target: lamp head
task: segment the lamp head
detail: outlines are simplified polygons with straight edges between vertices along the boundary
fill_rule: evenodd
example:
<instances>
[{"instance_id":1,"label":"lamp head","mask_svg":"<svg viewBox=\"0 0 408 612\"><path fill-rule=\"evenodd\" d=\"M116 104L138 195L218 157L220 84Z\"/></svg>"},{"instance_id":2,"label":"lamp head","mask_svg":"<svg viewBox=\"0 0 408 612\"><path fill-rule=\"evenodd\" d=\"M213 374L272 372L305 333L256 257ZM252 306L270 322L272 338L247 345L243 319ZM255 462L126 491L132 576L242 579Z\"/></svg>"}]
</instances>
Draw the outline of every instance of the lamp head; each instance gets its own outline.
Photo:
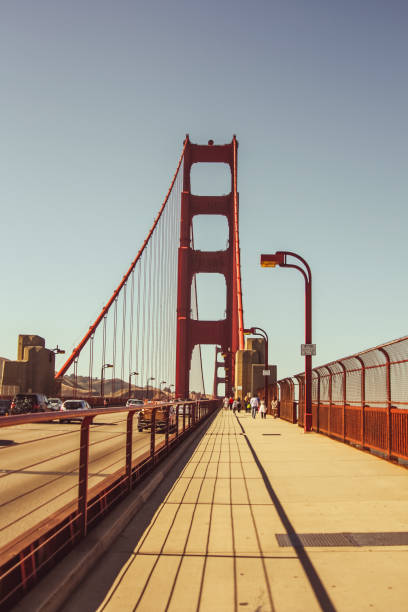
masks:
<instances>
[{"instance_id":1,"label":"lamp head","mask_svg":"<svg viewBox=\"0 0 408 612\"><path fill-rule=\"evenodd\" d=\"M261 267L274 267L282 265L285 263L285 256L284 252L277 251L275 254L261 254L261 257L260 261Z\"/></svg>"}]
</instances>

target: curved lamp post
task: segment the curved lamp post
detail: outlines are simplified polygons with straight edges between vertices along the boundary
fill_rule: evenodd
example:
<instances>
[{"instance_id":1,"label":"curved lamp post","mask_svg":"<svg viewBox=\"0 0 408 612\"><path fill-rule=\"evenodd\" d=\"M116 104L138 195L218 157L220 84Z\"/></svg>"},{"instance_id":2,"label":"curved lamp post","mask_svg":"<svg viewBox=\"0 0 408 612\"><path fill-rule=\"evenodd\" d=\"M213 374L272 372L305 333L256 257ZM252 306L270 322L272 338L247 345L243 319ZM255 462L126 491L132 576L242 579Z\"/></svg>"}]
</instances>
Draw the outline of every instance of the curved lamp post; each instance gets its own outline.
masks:
<instances>
[{"instance_id":1,"label":"curved lamp post","mask_svg":"<svg viewBox=\"0 0 408 612\"><path fill-rule=\"evenodd\" d=\"M61 349L58 345L53 349L49 349L56 355L57 354L65 354L65 350Z\"/></svg>"},{"instance_id":2,"label":"curved lamp post","mask_svg":"<svg viewBox=\"0 0 408 612\"><path fill-rule=\"evenodd\" d=\"M315 354L315 347L312 343L312 276L310 268L306 260L294 252L284 251L278 251L273 254L262 254L260 263L262 267L275 267L277 266L290 268L298 270L303 276L305 281L305 346L301 353L305 355L305 400L304 423L304 432L312 431L312 355ZM293 257L298 260L303 264L304 268L294 264L287 263L287 256Z\"/></svg>"},{"instance_id":3,"label":"curved lamp post","mask_svg":"<svg viewBox=\"0 0 408 612\"><path fill-rule=\"evenodd\" d=\"M164 381L160 381L159 385L159 389L160 399L162 395L162 393L161 385L163 384L166 384L166 381L162 380Z\"/></svg>"},{"instance_id":4,"label":"curved lamp post","mask_svg":"<svg viewBox=\"0 0 408 612\"><path fill-rule=\"evenodd\" d=\"M139 372L134 371L129 373L129 389L128 393L129 395L129 399L131 396L131 377L139 375Z\"/></svg>"},{"instance_id":5,"label":"curved lamp post","mask_svg":"<svg viewBox=\"0 0 408 612\"><path fill-rule=\"evenodd\" d=\"M259 327L251 327L253 328L244 329L243 331L245 335L258 335L264 338L265 342L265 363L264 370L268 372L268 335L266 331ZM268 382L269 374L264 374L264 391L266 409L268 406Z\"/></svg>"},{"instance_id":6,"label":"curved lamp post","mask_svg":"<svg viewBox=\"0 0 408 612\"><path fill-rule=\"evenodd\" d=\"M149 381L154 381L155 379L155 377L149 377L146 382L146 397L147 401L149 399L148 397L148 393Z\"/></svg>"},{"instance_id":7,"label":"curved lamp post","mask_svg":"<svg viewBox=\"0 0 408 612\"><path fill-rule=\"evenodd\" d=\"M101 393L101 397L104 397L104 370L108 368L113 368L113 364L110 364L106 363L108 364L103 364L101 368L101 390L100 388Z\"/></svg>"}]
</instances>

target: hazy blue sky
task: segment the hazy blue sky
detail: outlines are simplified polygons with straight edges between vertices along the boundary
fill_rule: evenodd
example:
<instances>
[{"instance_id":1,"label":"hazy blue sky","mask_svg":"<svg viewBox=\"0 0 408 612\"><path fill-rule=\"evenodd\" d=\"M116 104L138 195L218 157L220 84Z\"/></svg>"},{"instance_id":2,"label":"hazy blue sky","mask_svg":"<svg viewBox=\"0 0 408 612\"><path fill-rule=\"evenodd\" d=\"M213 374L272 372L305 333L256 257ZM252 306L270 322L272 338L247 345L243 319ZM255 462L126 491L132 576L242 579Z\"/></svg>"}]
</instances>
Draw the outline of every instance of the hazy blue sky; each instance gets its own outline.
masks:
<instances>
[{"instance_id":1,"label":"hazy blue sky","mask_svg":"<svg viewBox=\"0 0 408 612\"><path fill-rule=\"evenodd\" d=\"M259 254L279 249L297 251L309 261L313 272L314 339L318 349L315 366L407 333L407 213L408 4L403 0L278 0L134 1L114 0L3 0L0 9L0 134L0 176L2 280L0 355L15 359L18 333L37 333L47 338L47 346L61 345L69 352L82 336L119 281L140 246L165 195L187 132L193 142L229 142L235 132L239 141L239 177L242 267L245 324L265 327L269 333L271 361L278 364L279 378L303 370L300 345L304 340L303 280L295 271L260 269ZM221 316L224 308L208 285L199 287L202 316ZM205 168L193 179L198 191L223 192L223 178ZM212 242L207 242L208 228L204 223L196 229L197 243L203 248L223 248L226 228L211 228Z\"/></svg>"}]
</instances>

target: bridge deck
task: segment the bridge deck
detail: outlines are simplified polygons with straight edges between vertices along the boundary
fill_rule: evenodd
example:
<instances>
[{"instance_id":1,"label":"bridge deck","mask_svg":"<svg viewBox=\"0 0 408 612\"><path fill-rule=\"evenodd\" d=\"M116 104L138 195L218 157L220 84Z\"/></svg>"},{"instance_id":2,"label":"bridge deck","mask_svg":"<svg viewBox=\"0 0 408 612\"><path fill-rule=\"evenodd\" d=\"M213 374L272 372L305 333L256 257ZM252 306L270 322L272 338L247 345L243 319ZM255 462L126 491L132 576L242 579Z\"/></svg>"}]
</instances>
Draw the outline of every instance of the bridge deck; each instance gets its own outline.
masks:
<instances>
[{"instance_id":1,"label":"bridge deck","mask_svg":"<svg viewBox=\"0 0 408 612\"><path fill-rule=\"evenodd\" d=\"M270 417L263 421L242 413L236 418L232 413L222 411L217 415L141 536L140 517L136 517L65 607L64 612L94 610L120 611L200 610L211 611L248 610L307 611L320 610L406 610L408 595L406 572L408 564L408 474L406 469L316 434L305 434L298 427Z\"/></svg>"}]
</instances>

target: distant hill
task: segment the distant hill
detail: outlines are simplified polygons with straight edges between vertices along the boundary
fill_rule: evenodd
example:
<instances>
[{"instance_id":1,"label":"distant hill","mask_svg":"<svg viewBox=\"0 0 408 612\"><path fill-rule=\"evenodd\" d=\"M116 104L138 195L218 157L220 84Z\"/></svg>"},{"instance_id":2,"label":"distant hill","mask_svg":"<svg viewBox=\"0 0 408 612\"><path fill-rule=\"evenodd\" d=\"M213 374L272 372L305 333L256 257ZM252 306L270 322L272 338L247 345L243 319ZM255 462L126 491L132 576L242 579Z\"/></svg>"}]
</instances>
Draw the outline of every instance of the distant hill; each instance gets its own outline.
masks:
<instances>
[{"instance_id":1,"label":"distant hill","mask_svg":"<svg viewBox=\"0 0 408 612\"><path fill-rule=\"evenodd\" d=\"M124 395L128 396L129 386L127 382L115 377L115 379L108 379L104 380L104 396L120 397ZM85 396L100 396L101 392L101 379L92 379L91 394L89 391L89 381L88 377L78 375L76 388L77 390L77 395ZM64 397L74 393L75 385L75 376L72 374L62 378L61 392ZM131 384L131 393L132 397L142 399L145 395L145 388ZM149 396L158 395L158 390L149 386Z\"/></svg>"}]
</instances>

